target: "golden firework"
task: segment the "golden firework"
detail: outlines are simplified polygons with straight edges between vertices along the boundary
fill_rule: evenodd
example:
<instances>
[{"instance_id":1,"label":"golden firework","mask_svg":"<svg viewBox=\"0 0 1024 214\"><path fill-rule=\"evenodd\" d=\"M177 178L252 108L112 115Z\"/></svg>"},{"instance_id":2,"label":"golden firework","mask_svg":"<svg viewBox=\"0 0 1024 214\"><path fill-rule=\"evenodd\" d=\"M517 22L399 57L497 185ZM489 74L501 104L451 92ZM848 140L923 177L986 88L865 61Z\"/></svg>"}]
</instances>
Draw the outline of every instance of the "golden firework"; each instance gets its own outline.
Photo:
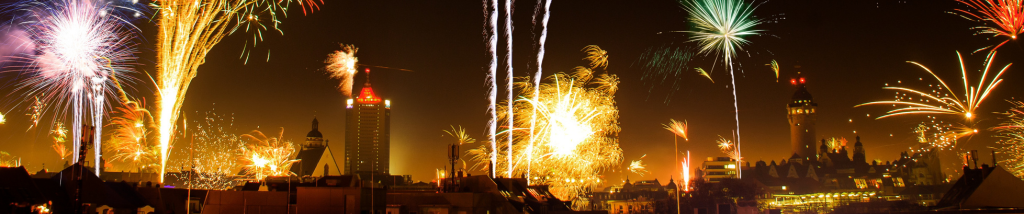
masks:
<instances>
[{"instance_id":1,"label":"golden firework","mask_svg":"<svg viewBox=\"0 0 1024 214\"><path fill-rule=\"evenodd\" d=\"M297 154L295 145L290 141L282 141L284 128L281 128L277 137L268 137L258 130L255 130L247 134L239 136L247 143L241 150L239 159L244 167L244 172L258 180L261 180L269 176L282 176L293 175L289 168L298 161L293 158Z\"/></svg>"},{"instance_id":2,"label":"golden firework","mask_svg":"<svg viewBox=\"0 0 1024 214\"><path fill-rule=\"evenodd\" d=\"M197 74L199 66L205 63L205 58L209 51L225 37L239 30L252 33L252 39L247 41L242 53L247 62L252 46L262 39L262 31L270 29L281 32L277 25L282 22L277 18L286 11L294 0L162 0L153 2L152 6L157 10L157 42L156 83L158 91L157 98L159 106L158 129L160 156L160 178L162 183L166 167L174 126L178 118L184 98L191 81ZM305 7L318 7L312 0L298 1L305 12Z\"/></svg>"},{"instance_id":3,"label":"golden firework","mask_svg":"<svg viewBox=\"0 0 1024 214\"><path fill-rule=\"evenodd\" d=\"M517 151L513 157L504 156L497 159L498 163L493 165L500 171L512 171L514 176L529 175L530 182L534 184L549 185L553 193L561 199L580 204L586 190L601 183L602 172L616 168L622 161L622 152L618 145L618 109L614 100L614 92L618 86L617 76L606 72L594 76L593 69L581 66L573 69L571 73L557 73L550 76L538 86L533 85L531 80L524 79L516 84L521 98L514 102L513 109L517 118L537 118L515 120L515 127L535 127L516 129L503 132L498 135L513 132L531 132L527 134L516 134L511 149ZM474 168L492 170L487 168L494 152L489 145L483 145L466 153L475 164ZM506 107L498 106L500 125L508 122ZM597 46L588 48L592 52L599 53L603 51ZM501 146L496 150L508 150L508 146ZM597 57L592 60L602 60L608 57Z\"/></svg>"},{"instance_id":4,"label":"golden firework","mask_svg":"<svg viewBox=\"0 0 1024 214\"><path fill-rule=\"evenodd\" d=\"M959 52L957 54L960 63L961 77L963 81L963 92L955 92L937 75L930 69L919 63L911 61L909 63L919 66L937 80L940 84L929 92L898 86L887 86L882 88L896 91L896 99L892 101L877 101L856 105L855 107L871 105L891 105L896 108L877 118L878 119L900 115L921 114L944 114L959 115L969 121L974 119L977 109L988 96L1002 81L1001 77L1012 63L1006 65L994 75L990 75L990 67L996 55L995 51L989 53L984 64L983 69L976 85L971 85L967 69ZM916 99L910 95L920 97Z\"/></svg>"}]
</instances>

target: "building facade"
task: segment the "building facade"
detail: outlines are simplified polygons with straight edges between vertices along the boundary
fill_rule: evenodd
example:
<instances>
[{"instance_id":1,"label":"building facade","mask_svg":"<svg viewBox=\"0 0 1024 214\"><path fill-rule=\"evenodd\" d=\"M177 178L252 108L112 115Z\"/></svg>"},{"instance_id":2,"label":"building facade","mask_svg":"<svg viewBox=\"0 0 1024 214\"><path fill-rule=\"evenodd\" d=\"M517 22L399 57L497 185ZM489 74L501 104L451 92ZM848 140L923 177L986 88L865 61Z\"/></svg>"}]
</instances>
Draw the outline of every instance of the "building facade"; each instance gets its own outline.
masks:
<instances>
[{"instance_id":1,"label":"building facade","mask_svg":"<svg viewBox=\"0 0 1024 214\"><path fill-rule=\"evenodd\" d=\"M787 113L791 131L791 144L792 152L805 160L812 160L817 158L815 148L815 142L816 132L815 128L816 122L816 113L817 103L814 102L812 96L807 90L805 84L807 80L803 77L799 77L790 81L799 88L793 93L792 101L787 106Z\"/></svg>"},{"instance_id":2,"label":"building facade","mask_svg":"<svg viewBox=\"0 0 1024 214\"><path fill-rule=\"evenodd\" d=\"M346 109L346 121L345 162L344 169L346 175L361 174L368 178L373 174L390 174L390 100L383 99L375 94L368 79L355 99L348 99ZM369 69L365 69L368 77Z\"/></svg>"},{"instance_id":3,"label":"building facade","mask_svg":"<svg viewBox=\"0 0 1024 214\"><path fill-rule=\"evenodd\" d=\"M717 183L724 179L736 179L738 167L734 159L727 157L709 157L702 165L698 172L700 176L705 182L712 183Z\"/></svg>"}]
</instances>

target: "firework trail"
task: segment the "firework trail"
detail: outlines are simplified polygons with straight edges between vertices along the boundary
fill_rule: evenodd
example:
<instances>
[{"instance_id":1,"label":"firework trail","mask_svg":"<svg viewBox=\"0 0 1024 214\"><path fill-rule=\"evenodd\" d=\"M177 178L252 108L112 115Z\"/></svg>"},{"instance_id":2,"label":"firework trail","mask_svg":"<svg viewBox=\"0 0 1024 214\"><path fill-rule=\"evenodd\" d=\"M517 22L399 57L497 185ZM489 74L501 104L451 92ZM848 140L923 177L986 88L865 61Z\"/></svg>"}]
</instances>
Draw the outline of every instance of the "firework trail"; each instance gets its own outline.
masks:
<instances>
[{"instance_id":1,"label":"firework trail","mask_svg":"<svg viewBox=\"0 0 1024 214\"><path fill-rule=\"evenodd\" d=\"M514 82L513 62L512 55L513 51L512 47L513 41L512 33L514 29L512 20L513 6L514 0L505 0L505 24L506 46L507 54L506 52L507 66L507 89L508 93L507 100L507 116L508 133L507 131L508 139L508 156L507 164L512 164L513 151L512 146L514 134L514 115L513 108L514 92L513 88ZM512 165L509 165L507 171L507 177L512 178L513 169Z\"/></svg>"},{"instance_id":2,"label":"firework trail","mask_svg":"<svg viewBox=\"0 0 1024 214\"><path fill-rule=\"evenodd\" d=\"M642 157L636 160L632 161L628 167L628 170L633 173L640 175L642 178L648 171L646 168L646 164L644 164L642 159L646 157L645 153Z\"/></svg>"},{"instance_id":3,"label":"firework trail","mask_svg":"<svg viewBox=\"0 0 1024 214\"><path fill-rule=\"evenodd\" d=\"M488 67L488 71L485 82L490 86L488 89L488 97L489 105L487 110L491 117L487 124L489 142L491 146L490 151L491 155L490 160L490 167L487 169L492 177L496 176L497 156L497 144L496 140L497 130L497 65L497 34L496 36L497 28L498 5L497 0L484 0L483 3L487 21L485 24L485 32L487 43L486 43L490 57L490 61Z\"/></svg>"},{"instance_id":4,"label":"firework trail","mask_svg":"<svg viewBox=\"0 0 1024 214\"><path fill-rule=\"evenodd\" d=\"M698 67L698 68L695 69L697 73L701 76L705 77L710 80L713 84L714 83L713 79L710 76L704 69Z\"/></svg>"},{"instance_id":5,"label":"firework trail","mask_svg":"<svg viewBox=\"0 0 1024 214\"><path fill-rule=\"evenodd\" d=\"M679 160L678 140L676 139L679 137L684 138L684 140L688 141L688 129L687 124L685 120L681 122L670 118L670 124L663 124L663 128L673 133L674 135L673 139L674 141L675 149L673 152L675 156L674 162L675 161ZM688 173L688 166L683 165L681 169L685 169Z\"/></svg>"},{"instance_id":6,"label":"firework trail","mask_svg":"<svg viewBox=\"0 0 1024 214\"><path fill-rule=\"evenodd\" d=\"M547 35L547 25L550 19L550 8L552 0L541 0L543 2L543 9L544 13L540 23L541 33L537 44L538 48L537 57L537 70L531 79L533 80L533 85L540 85L540 81L542 78L543 72L543 62L545 54L545 47ZM526 152L532 155L535 141L536 141L535 134L536 114L537 107L533 107L533 110L530 122L530 140ZM530 173L532 165L532 159L527 159L527 172L526 177L530 178ZM534 89L532 97L538 97L540 93L539 87L533 87ZM532 180L528 179L526 183L530 184ZM538 4L538 11L542 5ZM534 25L536 25L536 20L534 20Z\"/></svg>"},{"instance_id":7,"label":"firework trail","mask_svg":"<svg viewBox=\"0 0 1024 214\"><path fill-rule=\"evenodd\" d=\"M4 124L6 123L6 119L4 115L3 116L2 112L0 112L0 124Z\"/></svg>"},{"instance_id":8,"label":"firework trail","mask_svg":"<svg viewBox=\"0 0 1024 214\"><path fill-rule=\"evenodd\" d=\"M997 126L991 129L998 132L997 137L1001 138L997 143L1002 146L995 148L997 153L1003 154L1003 158L1000 162L1001 165L1015 176L1019 178L1024 178L1024 102L1018 101L1008 101L1013 105L1011 109L1006 112L1002 113L1005 117L1004 121Z\"/></svg>"},{"instance_id":9,"label":"firework trail","mask_svg":"<svg viewBox=\"0 0 1024 214\"><path fill-rule=\"evenodd\" d=\"M778 82L780 67L776 60L772 60L772 62L766 66L770 66L770 67L775 74L776 80L776 82Z\"/></svg>"},{"instance_id":10,"label":"firework trail","mask_svg":"<svg viewBox=\"0 0 1024 214\"><path fill-rule=\"evenodd\" d=\"M757 7L740 0L694 0L683 2L683 7L690 15L689 20L696 25L697 31L680 31L689 33L692 37L689 41L698 43L701 47L699 53L721 53L726 64L729 68L730 82L733 95L736 125L736 156L741 156L740 144L741 140L740 136L738 103L737 99L734 69L732 61L736 56L736 50L742 50L742 46L751 42L741 37L757 35L760 30L752 29L762 23L762 19L753 17L752 13ZM738 166L740 160L736 158ZM740 179L743 175L738 173Z\"/></svg>"},{"instance_id":11,"label":"firework trail","mask_svg":"<svg viewBox=\"0 0 1024 214\"><path fill-rule=\"evenodd\" d=\"M891 105L896 108L875 119L879 119L900 115L923 114L931 115L938 114L945 114L960 115L968 121L972 121L975 116L975 111L987 97L1002 81L1001 77L1012 63L1007 64L997 73L989 78L989 73L992 62L996 56L996 52L992 51L988 55L984 64L984 69L976 85L970 85L967 70L961 55L957 52L960 64L964 90L963 92L955 92L937 75L930 69L919 63L911 61L909 63L919 66L937 80L940 84L929 92L903 87L886 85L883 89L896 91L896 98L892 101L877 101L860 104L854 107L873 105ZM962 100L957 94L965 96ZM909 95L920 96L916 99Z\"/></svg>"},{"instance_id":12,"label":"firework trail","mask_svg":"<svg viewBox=\"0 0 1024 214\"><path fill-rule=\"evenodd\" d=\"M341 44L342 49L328 55L328 59L324 62L327 63L326 69L332 78L341 80L339 88L346 97L351 97L352 86L354 81L353 79L357 71L358 58L355 55L359 49L353 45L347 45Z\"/></svg>"},{"instance_id":13,"label":"firework trail","mask_svg":"<svg viewBox=\"0 0 1024 214\"><path fill-rule=\"evenodd\" d=\"M271 29L280 32L278 15L287 11L293 0L209 0L200 5L198 1L174 0L153 1L152 6L158 11L157 18L158 33L157 42L157 68L156 83L158 90L158 132L161 158L160 169L161 183L166 170L166 165L174 126L179 116L183 101L191 81L197 74L199 66L203 64L209 51L225 37L243 28L248 33L252 33L252 39L247 41L242 55L248 60L250 51L262 38L262 31ZM313 0L300 0L298 5L312 9L317 6Z\"/></svg>"},{"instance_id":14,"label":"firework trail","mask_svg":"<svg viewBox=\"0 0 1024 214\"><path fill-rule=\"evenodd\" d=\"M689 70L689 63L694 53L689 48L683 47L674 47L670 45L663 45L659 47L649 47L645 52L641 54L637 61L644 72L641 78L645 84L651 84L648 90L649 94L655 91L656 86L661 85L671 79L672 83L665 98L664 102L667 103L671 101L671 97L682 87L683 81L682 76L684 72Z\"/></svg>"},{"instance_id":15,"label":"firework trail","mask_svg":"<svg viewBox=\"0 0 1024 214\"><path fill-rule=\"evenodd\" d=\"M19 90L25 90L30 94L41 94L46 103L60 103L57 109L63 112L71 106L73 155L78 156L83 118L88 116L95 127L96 163L100 162L102 123L104 114L103 107L107 105L105 94L111 93L106 86L111 83L106 79L124 75L128 72L132 72L135 33L134 28L116 9L121 6L84 0L68 0L66 1L42 1L25 3L20 10L28 14L18 23L25 26L25 31L29 36L29 40L36 49L33 53L19 55L18 59L23 60L28 66L21 67L30 72L25 80L20 83ZM43 105L37 103L33 108L33 127L37 126L38 118L42 113ZM98 175L100 165L96 164ZM89 109L91 114L84 115Z\"/></svg>"},{"instance_id":16,"label":"firework trail","mask_svg":"<svg viewBox=\"0 0 1024 214\"><path fill-rule=\"evenodd\" d=\"M992 38L1004 36L1009 38L996 45L987 46L976 50L975 53L990 48L994 51L1011 40L1015 40L1019 34L1024 33L1024 5L1024 1L1018 0L956 0L968 6L968 9L954 9L961 17L973 21L987 23L984 25L970 28L976 30L975 35L991 35ZM973 12L967 10L977 10Z\"/></svg>"},{"instance_id":17,"label":"firework trail","mask_svg":"<svg viewBox=\"0 0 1024 214\"><path fill-rule=\"evenodd\" d=\"M45 107L44 103L40 101L39 96L34 96L34 101L30 109L31 113L27 115L30 116L31 124L29 127L26 131L26 132L38 126L38 123L42 116L42 113Z\"/></svg>"}]
</instances>

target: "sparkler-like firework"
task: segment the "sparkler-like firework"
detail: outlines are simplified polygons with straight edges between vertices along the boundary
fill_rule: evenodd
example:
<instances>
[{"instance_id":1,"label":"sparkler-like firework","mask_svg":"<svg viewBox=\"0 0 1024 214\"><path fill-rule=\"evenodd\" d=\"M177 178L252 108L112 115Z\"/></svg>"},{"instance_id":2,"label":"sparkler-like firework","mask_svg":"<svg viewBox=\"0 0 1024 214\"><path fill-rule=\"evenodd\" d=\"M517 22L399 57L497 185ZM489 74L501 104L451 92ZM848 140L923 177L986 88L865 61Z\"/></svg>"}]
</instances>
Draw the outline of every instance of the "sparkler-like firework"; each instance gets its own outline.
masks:
<instances>
[{"instance_id":1,"label":"sparkler-like firework","mask_svg":"<svg viewBox=\"0 0 1024 214\"><path fill-rule=\"evenodd\" d=\"M994 51L1011 40L1015 40L1019 34L1024 33L1024 1L1018 0L956 0L968 6L968 9L956 9L960 16L973 21L986 23L986 25L971 28L976 31L975 35L991 35L992 38L1005 36L1007 39L996 45L983 47L975 51L976 52L990 48ZM975 10L973 12L968 10Z\"/></svg>"},{"instance_id":2,"label":"sparkler-like firework","mask_svg":"<svg viewBox=\"0 0 1024 214\"><path fill-rule=\"evenodd\" d=\"M991 64L997 54L994 50L987 57L977 85L969 84L968 71L961 55L957 52L960 64L964 90L963 92L955 92L936 74L932 70L917 62L909 61L907 62L919 66L937 80L940 84L935 86L930 92L897 86L887 86L882 88L896 91L896 99L892 101L877 101L856 105L855 107L871 105L891 105L896 108L875 119L879 119L900 115L921 114L946 114L959 115L969 121L974 119L976 110L988 96L1002 81L1001 77L1012 63L1006 65L994 75L989 74ZM910 97L910 95L919 96L919 98ZM965 96L963 100L960 96Z\"/></svg>"},{"instance_id":3,"label":"sparkler-like firework","mask_svg":"<svg viewBox=\"0 0 1024 214\"><path fill-rule=\"evenodd\" d=\"M764 21L753 16L753 12L757 7L747 3L743 0L687 0L683 2L683 7L690 15L689 19L697 28L693 31L680 31L691 34L690 42L697 42L700 47L699 53L720 53L729 69L731 87L733 95L736 126L736 160L740 161L741 152L740 147L741 137L740 133L738 104L736 92L735 75L733 69L732 61L736 56L737 51L750 42L742 37L747 36L759 35L760 30L752 29ZM737 177L741 178L743 174L739 173Z\"/></svg>"},{"instance_id":4,"label":"sparkler-like firework","mask_svg":"<svg viewBox=\"0 0 1024 214\"><path fill-rule=\"evenodd\" d=\"M353 45L347 45L341 44L342 49L328 55L328 59L324 62L328 64L325 69L326 69L332 78L342 80L338 87L346 97L351 97L351 91L357 69L358 59L355 55L358 50L358 48Z\"/></svg>"},{"instance_id":5,"label":"sparkler-like firework","mask_svg":"<svg viewBox=\"0 0 1024 214\"><path fill-rule=\"evenodd\" d=\"M37 1L25 4L25 10L29 15L22 23L30 37L30 41L36 49L33 53L21 56L30 65L25 68L31 71L28 78L21 84L21 88L28 90L29 94L42 93L45 100L62 105L57 109L71 109L73 147L79 147L83 119L90 118L95 130L95 148L102 148L101 142L102 124L104 113L103 109L107 104L105 97L110 93L108 79L132 72L135 34L126 19L119 16L114 7L108 3L88 0L75 0L55 1ZM37 101L32 113L34 127L42 110L42 105ZM99 163L102 155L100 149L96 149L95 162ZM72 149L72 153L77 157L79 149ZM100 165L96 164L98 175ZM92 111L86 115L87 109Z\"/></svg>"},{"instance_id":6,"label":"sparkler-like firework","mask_svg":"<svg viewBox=\"0 0 1024 214\"><path fill-rule=\"evenodd\" d=\"M185 181L183 185L195 189L206 189L221 190L230 188L241 182L236 175L240 170L245 170L240 160L243 155L242 151L248 149L242 142L238 135L234 134L233 117L218 114L214 111L208 111L200 120L189 123L195 125L189 127L190 143L186 146L178 146L174 153L174 165L186 168L178 179ZM245 171L254 173L256 171Z\"/></svg>"},{"instance_id":7,"label":"sparkler-like firework","mask_svg":"<svg viewBox=\"0 0 1024 214\"><path fill-rule=\"evenodd\" d=\"M272 28L280 33L278 13L287 11L293 0L214 0L204 1L172 0L154 1L152 6L158 11L157 58L157 67L156 84L159 92L157 96L159 105L158 128L161 162L160 178L162 183L166 167L174 125L177 121L184 98L191 81L197 74L199 66L204 63L207 53L226 36L244 28L246 32L253 33L252 40L246 41L246 46L255 46L262 37L262 31ZM298 0L298 4L303 7L304 13L307 6L311 9L318 7L313 0ZM249 52L246 47L242 52L248 61Z\"/></svg>"},{"instance_id":8,"label":"sparkler-like firework","mask_svg":"<svg viewBox=\"0 0 1024 214\"><path fill-rule=\"evenodd\" d=\"M1001 165L1015 176L1019 178L1024 178L1024 102L1018 101L1009 101L1013 106L1011 109L1003 114L1006 118L1000 125L991 129L998 132L997 136L1002 139L996 143L1002 145L996 148L997 153L1003 154L1003 158L1000 162Z\"/></svg>"},{"instance_id":9,"label":"sparkler-like firework","mask_svg":"<svg viewBox=\"0 0 1024 214\"><path fill-rule=\"evenodd\" d=\"M297 155L296 148L292 142L283 140L283 127L277 137L268 137L259 131L255 130L249 134L241 135L240 138L246 140L246 144L241 150L241 155L238 157L244 167L244 172L248 175L253 177L257 180L261 180L269 176L279 176L294 175L290 170L291 165L297 162L293 156Z\"/></svg>"}]
</instances>

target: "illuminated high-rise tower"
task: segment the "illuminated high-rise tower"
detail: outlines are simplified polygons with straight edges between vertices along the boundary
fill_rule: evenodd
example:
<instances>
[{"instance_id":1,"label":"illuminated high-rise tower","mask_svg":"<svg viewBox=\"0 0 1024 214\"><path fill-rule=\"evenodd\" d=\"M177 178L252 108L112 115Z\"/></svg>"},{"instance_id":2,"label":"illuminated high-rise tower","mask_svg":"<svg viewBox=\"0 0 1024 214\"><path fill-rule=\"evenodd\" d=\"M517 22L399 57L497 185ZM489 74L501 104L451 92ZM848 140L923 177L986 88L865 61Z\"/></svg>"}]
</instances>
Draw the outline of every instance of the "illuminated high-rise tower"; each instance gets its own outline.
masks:
<instances>
[{"instance_id":1,"label":"illuminated high-rise tower","mask_svg":"<svg viewBox=\"0 0 1024 214\"><path fill-rule=\"evenodd\" d=\"M798 87L792 97L792 101L787 105L788 115L788 119L791 130L791 144L792 152L804 160L813 160L817 159L815 140L816 133L815 129L816 119L816 109L817 105L813 100L811 95L807 90L805 84L805 77L799 76L791 81L792 84Z\"/></svg>"},{"instance_id":2,"label":"illuminated high-rise tower","mask_svg":"<svg viewBox=\"0 0 1024 214\"><path fill-rule=\"evenodd\" d=\"M367 80L355 99L348 99L346 109L345 166L345 175L359 174L369 180L370 174L390 174L390 105L390 101L377 96L372 89L369 79L369 69L366 69Z\"/></svg>"}]
</instances>

